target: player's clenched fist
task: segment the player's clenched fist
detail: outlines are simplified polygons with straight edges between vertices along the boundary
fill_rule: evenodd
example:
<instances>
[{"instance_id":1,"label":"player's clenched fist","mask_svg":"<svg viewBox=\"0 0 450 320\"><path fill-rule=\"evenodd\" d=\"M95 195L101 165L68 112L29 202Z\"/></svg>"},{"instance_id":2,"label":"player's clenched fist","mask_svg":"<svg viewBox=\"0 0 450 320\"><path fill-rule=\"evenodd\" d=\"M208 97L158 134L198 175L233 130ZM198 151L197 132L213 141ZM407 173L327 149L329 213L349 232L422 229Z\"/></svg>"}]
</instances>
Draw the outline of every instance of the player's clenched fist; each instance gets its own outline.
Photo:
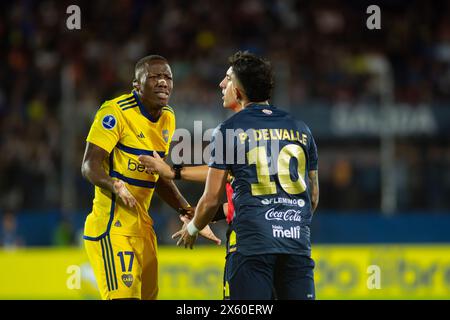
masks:
<instances>
[{"instance_id":1,"label":"player's clenched fist","mask_svg":"<svg viewBox=\"0 0 450 320\"><path fill-rule=\"evenodd\" d=\"M137 202L133 195L130 193L126 186L124 182L120 180L115 180L113 184L114 191L117 196L124 202L124 204L130 207L135 207Z\"/></svg>"}]
</instances>

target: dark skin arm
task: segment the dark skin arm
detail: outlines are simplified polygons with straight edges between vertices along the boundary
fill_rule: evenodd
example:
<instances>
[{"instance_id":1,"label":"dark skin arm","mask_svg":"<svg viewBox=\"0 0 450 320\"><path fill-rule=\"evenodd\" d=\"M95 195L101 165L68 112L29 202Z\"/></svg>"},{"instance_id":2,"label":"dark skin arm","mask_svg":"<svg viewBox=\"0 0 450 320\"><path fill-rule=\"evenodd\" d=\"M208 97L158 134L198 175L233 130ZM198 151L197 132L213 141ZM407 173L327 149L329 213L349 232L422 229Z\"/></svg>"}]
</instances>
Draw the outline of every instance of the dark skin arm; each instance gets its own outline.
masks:
<instances>
[{"instance_id":1,"label":"dark skin arm","mask_svg":"<svg viewBox=\"0 0 450 320\"><path fill-rule=\"evenodd\" d=\"M158 180L156 187L156 192L161 199L178 212L178 208L182 208L186 209L191 206L189 204L180 192L173 181L160 177Z\"/></svg>"},{"instance_id":2,"label":"dark skin arm","mask_svg":"<svg viewBox=\"0 0 450 320\"><path fill-rule=\"evenodd\" d=\"M187 209L187 214L189 217L184 216L180 216L180 218L184 223L186 225L194 215L195 207L190 207L189 204L180 192L173 181L160 177L157 182L156 191L159 197L168 204L174 209L178 212L178 209L181 208ZM204 237L214 242L218 245L222 244L221 243L221 239L217 238L209 227L205 225L202 229L199 234Z\"/></svg>"},{"instance_id":3,"label":"dark skin arm","mask_svg":"<svg viewBox=\"0 0 450 320\"><path fill-rule=\"evenodd\" d=\"M88 142L86 146L84 157L82 163L81 172L84 178L86 179L94 185L111 192L116 195L122 200L124 204L131 207L135 207L137 203L136 200L129 191L124 181L112 179L106 172L103 166L103 161L109 157L109 153L96 145Z\"/></svg>"},{"instance_id":4,"label":"dark skin arm","mask_svg":"<svg viewBox=\"0 0 450 320\"><path fill-rule=\"evenodd\" d=\"M318 171L316 170L312 170L308 172L309 186L310 184L311 194L311 204L312 208L311 209L312 213L314 213L318 205L319 201L319 188L318 175Z\"/></svg>"},{"instance_id":5,"label":"dark skin arm","mask_svg":"<svg viewBox=\"0 0 450 320\"><path fill-rule=\"evenodd\" d=\"M228 174L227 171L213 168L209 168L208 174L204 193L198 203L193 220L193 222L197 229L201 230L211 222L220 204L220 197L224 192ZM172 236L173 239L180 237L177 243L177 245L184 243L186 249L189 246L192 249L197 237L198 236L190 236L187 230L187 225L185 224L182 229Z\"/></svg>"},{"instance_id":6,"label":"dark skin arm","mask_svg":"<svg viewBox=\"0 0 450 320\"><path fill-rule=\"evenodd\" d=\"M173 169L166 163L164 159L159 156L158 153L154 152L153 156L142 155L138 158L141 164L146 167L147 172L153 172L159 174L159 179L165 178L169 182L175 178L175 173ZM180 171L180 176L181 180L197 182L206 182L209 167L205 164L200 166L195 166L183 167ZM228 206L226 202L223 206L223 211L227 213ZM228 181L231 181L231 176L228 174Z\"/></svg>"},{"instance_id":7,"label":"dark skin arm","mask_svg":"<svg viewBox=\"0 0 450 320\"><path fill-rule=\"evenodd\" d=\"M87 143L83 160L81 170L83 177L93 184L101 188L109 191L114 193L113 184L114 180L108 175L102 165L104 160L109 157L109 153L105 150L101 148L94 144L87 142Z\"/></svg>"}]
</instances>

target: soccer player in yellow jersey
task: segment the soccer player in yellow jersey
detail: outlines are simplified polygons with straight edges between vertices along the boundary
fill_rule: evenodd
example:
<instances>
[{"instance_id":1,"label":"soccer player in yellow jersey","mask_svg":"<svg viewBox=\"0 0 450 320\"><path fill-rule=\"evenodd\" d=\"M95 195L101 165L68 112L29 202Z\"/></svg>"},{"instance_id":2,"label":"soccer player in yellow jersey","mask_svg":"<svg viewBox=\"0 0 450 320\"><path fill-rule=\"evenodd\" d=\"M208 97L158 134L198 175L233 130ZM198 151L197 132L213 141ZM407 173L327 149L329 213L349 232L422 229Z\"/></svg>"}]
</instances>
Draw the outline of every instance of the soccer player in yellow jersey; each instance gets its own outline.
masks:
<instances>
[{"instance_id":1,"label":"soccer player in yellow jersey","mask_svg":"<svg viewBox=\"0 0 450 320\"><path fill-rule=\"evenodd\" d=\"M94 272L102 299L156 299L158 292L157 249L156 236L152 227L153 222L148 212L154 191L175 210L184 209L189 212L190 207L173 182L159 177L156 173L148 172L138 160L139 155L152 155L155 150L161 157L167 156L175 126L174 110L167 105L173 87L172 72L167 60L163 56L151 55L140 60L136 65L132 92L104 102L97 113L88 135L85 153L82 165L82 175L95 186L95 195L92 211L86 219L84 233L85 247ZM210 229L204 229L204 236L218 242Z\"/></svg>"}]
</instances>

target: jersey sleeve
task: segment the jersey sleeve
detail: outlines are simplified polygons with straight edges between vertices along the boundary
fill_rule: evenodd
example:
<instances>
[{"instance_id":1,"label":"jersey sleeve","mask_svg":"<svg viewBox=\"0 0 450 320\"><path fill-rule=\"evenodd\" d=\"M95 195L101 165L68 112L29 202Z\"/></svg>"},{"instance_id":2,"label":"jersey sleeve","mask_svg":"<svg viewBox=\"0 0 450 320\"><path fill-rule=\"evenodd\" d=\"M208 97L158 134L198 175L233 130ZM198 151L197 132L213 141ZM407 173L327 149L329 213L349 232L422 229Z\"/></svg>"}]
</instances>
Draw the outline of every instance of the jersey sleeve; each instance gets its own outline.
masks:
<instances>
[{"instance_id":1,"label":"jersey sleeve","mask_svg":"<svg viewBox=\"0 0 450 320\"><path fill-rule=\"evenodd\" d=\"M309 137L308 154L309 163L308 166L308 170L310 171L314 170L318 170L318 156L317 147L314 139L309 129L308 130Z\"/></svg>"},{"instance_id":2,"label":"jersey sleeve","mask_svg":"<svg viewBox=\"0 0 450 320\"><path fill-rule=\"evenodd\" d=\"M218 169L223 170L227 170L228 166L226 163L226 143L225 138L226 140L225 130L223 124L221 124L215 129L212 135L211 144L211 156L208 165L209 167Z\"/></svg>"},{"instance_id":3,"label":"jersey sleeve","mask_svg":"<svg viewBox=\"0 0 450 320\"><path fill-rule=\"evenodd\" d=\"M166 145L165 152L165 156L168 156L169 154L170 147L176 128L176 118L172 108L172 112L170 114L169 112L168 131L168 142Z\"/></svg>"},{"instance_id":4,"label":"jersey sleeve","mask_svg":"<svg viewBox=\"0 0 450 320\"><path fill-rule=\"evenodd\" d=\"M103 104L97 112L95 116L94 120L92 124L86 141L94 144L100 147L110 153L116 145L120 139L123 126L122 120L119 111L117 107L111 104Z\"/></svg>"}]
</instances>

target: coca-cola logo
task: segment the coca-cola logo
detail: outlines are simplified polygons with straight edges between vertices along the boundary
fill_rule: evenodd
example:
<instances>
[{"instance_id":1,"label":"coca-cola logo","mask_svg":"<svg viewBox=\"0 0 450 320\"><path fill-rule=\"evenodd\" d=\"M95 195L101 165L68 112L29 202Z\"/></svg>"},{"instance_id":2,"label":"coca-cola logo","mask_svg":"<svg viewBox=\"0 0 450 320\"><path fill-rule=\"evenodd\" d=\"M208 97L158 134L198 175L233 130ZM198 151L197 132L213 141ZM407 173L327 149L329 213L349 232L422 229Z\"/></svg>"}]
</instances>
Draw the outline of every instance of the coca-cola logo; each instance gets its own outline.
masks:
<instances>
[{"instance_id":1,"label":"coca-cola logo","mask_svg":"<svg viewBox=\"0 0 450 320\"><path fill-rule=\"evenodd\" d=\"M284 221L290 221L301 222L301 210L296 210L290 209L286 211L277 211L273 208L269 210L268 210L265 215L266 220L273 221L271 220Z\"/></svg>"}]
</instances>

